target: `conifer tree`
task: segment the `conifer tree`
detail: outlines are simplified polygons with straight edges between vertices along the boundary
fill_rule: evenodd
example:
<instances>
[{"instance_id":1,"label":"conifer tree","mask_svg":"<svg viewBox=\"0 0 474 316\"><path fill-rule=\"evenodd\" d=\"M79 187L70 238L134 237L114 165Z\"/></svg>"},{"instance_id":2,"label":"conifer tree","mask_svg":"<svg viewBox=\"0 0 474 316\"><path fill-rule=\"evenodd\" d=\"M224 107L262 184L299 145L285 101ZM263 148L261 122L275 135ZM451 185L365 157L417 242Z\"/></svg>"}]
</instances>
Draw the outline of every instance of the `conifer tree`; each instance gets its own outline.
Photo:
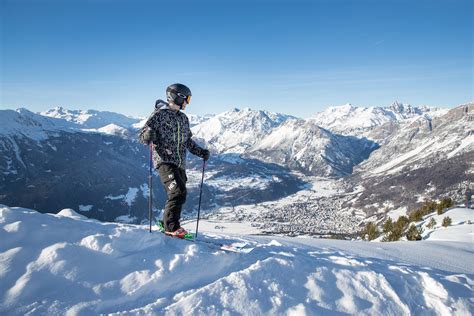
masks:
<instances>
[{"instance_id":1,"label":"conifer tree","mask_svg":"<svg viewBox=\"0 0 474 316\"><path fill-rule=\"evenodd\" d=\"M432 229L433 229L436 224L437 224L436 220L432 217L427 225L427 228Z\"/></svg>"},{"instance_id":2,"label":"conifer tree","mask_svg":"<svg viewBox=\"0 0 474 316\"><path fill-rule=\"evenodd\" d=\"M442 226L447 227L451 225L452 221L452 220L449 216L445 216L447 217L444 217L442 222Z\"/></svg>"}]
</instances>

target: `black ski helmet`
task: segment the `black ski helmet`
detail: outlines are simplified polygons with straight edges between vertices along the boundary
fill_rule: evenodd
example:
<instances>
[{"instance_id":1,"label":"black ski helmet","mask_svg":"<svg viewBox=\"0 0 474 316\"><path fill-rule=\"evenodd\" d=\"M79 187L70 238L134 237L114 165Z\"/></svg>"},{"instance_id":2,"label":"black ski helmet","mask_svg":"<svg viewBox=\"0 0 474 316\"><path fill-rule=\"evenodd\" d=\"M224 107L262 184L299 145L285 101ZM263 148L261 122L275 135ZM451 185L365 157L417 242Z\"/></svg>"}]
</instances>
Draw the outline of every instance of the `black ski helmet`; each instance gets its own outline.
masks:
<instances>
[{"instance_id":1,"label":"black ski helmet","mask_svg":"<svg viewBox=\"0 0 474 316\"><path fill-rule=\"evenodd\" d=\"M192 94L190 89L185 85L179 83L175 83L167 87L166 91L167 99L168 102L172 102L177 105L181 107L183 106L185 99L189 105Z\"/></svg>"}]
</instances>

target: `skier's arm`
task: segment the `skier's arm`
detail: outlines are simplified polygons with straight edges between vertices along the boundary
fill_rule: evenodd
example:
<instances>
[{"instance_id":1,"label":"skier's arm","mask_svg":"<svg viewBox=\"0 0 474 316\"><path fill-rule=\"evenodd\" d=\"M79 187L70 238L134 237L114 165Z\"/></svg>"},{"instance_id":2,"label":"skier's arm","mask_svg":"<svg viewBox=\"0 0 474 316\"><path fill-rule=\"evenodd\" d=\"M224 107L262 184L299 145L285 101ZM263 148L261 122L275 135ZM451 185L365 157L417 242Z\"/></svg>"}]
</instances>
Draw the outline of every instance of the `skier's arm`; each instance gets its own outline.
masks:
<instances>
[{"instance_id":1,"label":"skier's arm","mask_svg":"<svg viewBox=\"0 0 474 316\"><path fill-rule=\"evenodd\" d=\"M190 135L188 139L186 144L188 149L192 154L202 158L206 161L209 157L209 150L203 148L198 145L192 138L192 133L190 130Z\"/></svg>"},{"instance_id":2,"label":"skier's arm","mask_svg":"<svg viewBox=\"0 0 474 316\"><path fill-rule=\"evenodd\" d=\"M155 142L158 138L156 130L146 126L142 128L139 134L139 141L144 144L147 145L148 145L153 142Z\"/></svg>"},{"instance_id":3,"label":"skier's arm","mask_svg":"<svg viewBox=\"0 0 474 316\"><path fill-rule=\"evenodd\" d=\"M140 131L139 133L139 137L138 137L140 142L146 145L148 145L158 139L157 130L155 126L158 119L158 115L159 111L155 110L150 116L143 127Z\"/></svg>"}]
</instances>

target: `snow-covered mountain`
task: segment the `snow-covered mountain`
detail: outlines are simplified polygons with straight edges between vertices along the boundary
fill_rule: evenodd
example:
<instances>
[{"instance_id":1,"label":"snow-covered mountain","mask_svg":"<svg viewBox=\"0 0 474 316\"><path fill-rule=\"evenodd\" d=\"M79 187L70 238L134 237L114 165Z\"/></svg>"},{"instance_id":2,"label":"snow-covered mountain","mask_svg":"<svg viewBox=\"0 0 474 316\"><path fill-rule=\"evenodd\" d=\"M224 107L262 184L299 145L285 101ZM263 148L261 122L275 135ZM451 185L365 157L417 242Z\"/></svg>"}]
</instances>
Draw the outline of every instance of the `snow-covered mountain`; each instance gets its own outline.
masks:
<instances>
[{"instance_id":1,"label":"snow-covered mountain","mask_svg":"<svg viewBox=\"0 0 474 316\"><path fill-rule=\"evenodd\" d=\"M391 135L383 140L384 146L379 150L373 153L369 159L360 165L360 169L370 170L370 174L375 174L388 173L392 174L405 168L418 167L423 164L427 164L450 158L474 150L474 103L464 105L451 110L444 115L430 119L425 117L421 117L402 123L394 125L390 125ZM378 129L373 131L373 135L376 135L387 126L380 126Z\"/></svg>"},{"instance_id":2,"label":"snow-covered mountain","mask_svg":"<svg viewBox=\"0 0 474 316\"><path fill-rule=\"evenodd\" d=\"M350 104L329 107L325 110L316 114L310 118L315 124L340 134L356 136L366 136L366 133L375 127L382 125L388 122L396 122L423 117L430 119L444 115L449 110L445 109L424 106L417 107L395 101L393 104L387 107L357 107Z\"/></svg>"},{"instance_id":3,"label":"snow-covered mountain","mask_svg":"<svg viewBox=\"0 0 474 316\"><path fill-rule=\"evenodd\" d=\"M103 220L112 220L116 217L122 215L141 217L146 207L146 173L143 158L147 151L129 138L128 131L121 127L111 124L98 129L86 129L74 122L33 113L25 109L15 110L0 110L0 203L34 207L44 212L52 212L59 207L67 206L86 211L89 216Z\"/></svg>"},{"instance_id":4,"label":"snow-covered mountain","mask_svg":"<svg viewBox=\"0 0 474 316\"><path fill-rule=\"evenodd\" d=\"M359 163L368 157L370 153L378 147L375 143L366 139L361 139L356 137L339 135L333 133L316 125L314 121L310 120L293 119L287 121L279 126L274 128L271 132L253 146L249 150L246 154L251 157L282 165L310 174L322 176L342 176L352 173L352 168Z\"/></svg>"},{"instance_id":5,"label":"snow-covered mountain","mask_svg":"<svg viewBox=\"0 0 474 316\"><path fill-rule=\"evenodd\" d=\"M382 140L377 133L372 131L378 127L390 123L394 124L410 122L419 119L429 120L444 115L448 110L428 107L416 107L395 102L387 108L377 107L363 108L350 105L338 107L331 107L309 119L303 120L279 114L262 111L254 111L250 109L234 110L222 113L211 118L193 128L194 135L204 141L216 153L238 153L248 157L259 159L268 162L280 164L305 173L323 176L342 176L352 173L352 168L368 157L383 142L391 135L383 135Z\"/></svg>"},{"instance_id":6,"label":"snow-covered mountain","mask_svg":"<svg viewBox=\"0 0 474 316\"><path fill-rule=\"evenodd\" d=\"M33 207L44 212L50 212L65 207L73 208L90 217L110 221L117 219L138 222L147 217L147 208L148 186L147 182L148 148L137 142L137 129L123 127L112 123L98 128L86 128L87 124L78 123L76 119L66 120L62 118L49 117L22 109L16 111L8 110L0 110L0 203ZM214 205L224 205L235 200L236 195L246 197L243 201L255 203L281 198L282 196L296 192L303 182L290 174L286 168L272 165L254 160L245 160L229 155L216 156L209 162L204 191L207 197L202 203L203 209L212 209ZM189 194L183 215L189 216L197 209L197 204L201 167L199 159L189 156L188 185ZM155 206L157 215L165 200L165 194L160 185L154 187ZM269 189L267 194L259 194L258 190L264 188ZM270 178L265 172L272 174ZM109 122L102 120L104 124Z\"/></svg>"},{"instance_id":7,"label":"snow-covered mountain","mask_svg":"<svg viewBox=\"0 0 474 316\"><path fill-rule=\"evenodd\" d=\"M257 111L247 108L242 110L236 109L219 114L194 127L193 132L195 136L201 139L217 154L230 153L242 154L245 158L253 158L270 163L274 163L310 174L315 174L323 176L340 176L350 174L354 165L367 158L371 151L377 148L376 144L364 138L359 138L334 134L330 131L321 128L312 120L304 120L285 115L263 111Z\"/></svg>"},{"instance_id":8,"label":"snow-covered mountain","mask_svg":"<svg viewBox=\"0 0 474 316\"><path fill-rule=\"evenodd\" d=\"M455 236L464 237L472 232L473 210L463 209L452 210L445 214L453 218L449 241L443 241L442 235L432 233L426 241L389 243L264 236L228 236L220 234L200 233L198 241L192 242L170 238L158 232L148 233L148 227L113 223L104 224L84 217L67 208L56 214L40 214L32 209L0 207L0 314L5 315L225 315L429 315L472 315L474 310L472 285L474 281L472 242L457 241ZM229 244L235 242L253 249L249 254L223 251L208 243ZM448 229L438 228L440 233Z\"/></svg>"},{"instance_id":9,"label":"snow-covered mountain","mask_svg":"<svg viewBox=\"0 0 474 316\"><path fill-rule=\"evenodd\" d=\"M199 125L205 122L215 116L212 114L208 114L204 116L201 116L193 114L187 114L190 124L191 128L197 125Z\"/></svg>"},{"instance_id":10,"label":"snow-covered mountain","mask_svg":"<svg viewBox=\"0 0 474 316\"><path fill-rule=\"evenodd\" d=\"M222 208L249 205L256 210L250 217L244 214L242 218L272 221L270 214L279 221L289 221L288 210L295 210L301 220L301 231L315 233L322 231L344 234L356 231L359 220L377 213L381 218L389 211L403 207L408 211L426 199L436 199L447 194L460 203L471 201L474 190L472 104L461 106L442 115L443 110L422 107L418 108L396 103L387 108L356 108L348 105L336 111L331 109L337 120L323 128L316 118L304 120L285 115L247 109L236 109L213 116L192 119L198 124L193 127L194 138L212 149L212 154L205 177L203 211L211 213ZM130 122L126 116L94 111L72 111L59 108L47 111L52 117L34 113L25 109L0 111L0 203L33 207L42 211L51 211L69 206L95 218L111 220L123 215L136 222L146 218L146 201L148 189L146 178L148 157L147 148L136 141L140 118ZM192 217L195 207L203 162L190 155L188 172L190 193L183 215ZM339 177L337 193L321 196L309 186L316 186L313 176ZM163 205L164 193L156 186L156 212ZM333 131L344 126L341 122L355 123L339 133ZM339 226L325 224L325 218L345 225ZM72 179L68 185L64 185L64 179ZM89 117L104 115L103 119Z\"/></svg>"},{"instance_id":11,"label":"snow-covered mountain","mask_svg":"<svg viewBox=\"0 0 474 316\"><path fill-rule=\"evenodd\" d=\"M61 119L46 117L32 112L23 108L16 110L0 110L0 136L12 138L13 137L27 137L36 140L42 140L60 131L67 132L72 132L76 129L76 125L67 121Z\"/></svg>"},{"instance_id":12,"label":"snow-covered mountain","mask_svg":"<svg viewBox=\"0 0 474 316\"><path fill-rule=\"evenodd\" d=\"M444 115L430 120L423 117L394 124L390 122L378 127L370 133L378 135L372 138L377 138L381 135L388 135L383 141L381 148L373 152L368 159L355 168L354 174L347 179L352 187L364 187L363 192L358 192L349 205L357 207L364 205L368 212L378 212L383 214L389 209L396 209L400 207L412 208L425 200L438 199L443 196L448 196L458 201L472 202L474 192L474 118L474 102L452 109Z\"/></svg>"},{"instance_id":13,"label":"snow-covered mountain","mask_svg":"<svg viewBox=\"0 0 474 316\"><path fill-rule=\"evenodd\" d=\"M92 129L99 129L112 124L127 129L140 121L140 119L126 116L118 113L106 111L86 110L69 110L62 107L55 107L55 108L39 113L44 116L62 119L69 122L72 122L85 128Z\"/></svg>"},{"instance_id":14,"label":"snow-covered mountain","mask_svg":"<svg viewBox=\"0 0 474 316\"><path fill-rule=\"evenodd\" d=\"M194 136L202 139L214 152L221 153L242 153L252 146L278 126L287 120L294 117L286 115L264 111L257 111L246 108L244 109L235 109L221 113L210 118L192 129Z\"/></svg>"}]
</instances>

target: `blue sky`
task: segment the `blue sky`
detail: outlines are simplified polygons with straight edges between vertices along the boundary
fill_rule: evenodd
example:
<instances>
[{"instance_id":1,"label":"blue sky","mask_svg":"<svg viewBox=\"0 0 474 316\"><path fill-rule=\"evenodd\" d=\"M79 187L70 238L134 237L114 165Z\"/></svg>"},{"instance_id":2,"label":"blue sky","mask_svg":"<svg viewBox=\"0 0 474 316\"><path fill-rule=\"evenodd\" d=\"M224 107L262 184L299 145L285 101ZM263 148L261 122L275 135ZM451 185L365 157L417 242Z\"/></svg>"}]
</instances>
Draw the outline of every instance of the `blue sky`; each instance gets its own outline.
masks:
<instances>
[{"instance_id":1,"label":"blue sky","mask_svg":"<svg viewBox=\"0 0 474 316\"><path fill-rule=\"evenodd\" d=\"M218 113L234 107L248 107L307 117L329 106L350 103L359 106L386 106L397 100L409 104L451 107L473 100L473 1L402 1L342 1L337 0L303 1L116 1L108 0L86 1L19 1L1 0L1 108L26 107L33 111L41 111L57 106L78 109L108 110L136 116L145 116L150 113L157 98L164 98L166 85L180 81L193 90L193 100L187 111L195 114Z\"/></svg>"}]
</instances>

